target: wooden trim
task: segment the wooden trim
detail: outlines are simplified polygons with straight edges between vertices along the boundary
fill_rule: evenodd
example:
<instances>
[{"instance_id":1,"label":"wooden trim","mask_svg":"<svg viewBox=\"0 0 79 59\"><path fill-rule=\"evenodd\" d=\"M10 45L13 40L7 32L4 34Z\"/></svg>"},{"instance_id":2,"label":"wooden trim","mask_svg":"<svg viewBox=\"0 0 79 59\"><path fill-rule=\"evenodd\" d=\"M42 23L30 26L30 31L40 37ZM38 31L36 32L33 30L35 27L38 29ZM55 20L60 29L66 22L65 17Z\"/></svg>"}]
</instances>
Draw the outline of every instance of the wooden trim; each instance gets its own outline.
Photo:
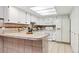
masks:
<instances>
[{"instance_id":1,"label":"wooden trim","mask_svg":"<svg viewBox=\"0 0 79 59\"><path fill-rule=\"evenodd\" d=\"M24 24L12 23L3 23L5 24L2 26L0 26L1 29L3 26L6 28L17 28L28 27L28 24Z\"/></svg>"},{"instance_id":2,"label":"wooden trim","mask_svg":"<svg viewBox=\"0 0 79 59\"><path fill-rule=\"evenodd\" d=\"M17 28L28 27L29 24L25 24L15 23L4 23L4 25L2 25L6 28ZM56 25L39 25L35 24L34 27L38 27L42 28L47 27L56 27ZM2 27L3 26L0 26L1 29ZM2 19L3 19L3 18L2 17Z\"/></svg>"}]
</instances>

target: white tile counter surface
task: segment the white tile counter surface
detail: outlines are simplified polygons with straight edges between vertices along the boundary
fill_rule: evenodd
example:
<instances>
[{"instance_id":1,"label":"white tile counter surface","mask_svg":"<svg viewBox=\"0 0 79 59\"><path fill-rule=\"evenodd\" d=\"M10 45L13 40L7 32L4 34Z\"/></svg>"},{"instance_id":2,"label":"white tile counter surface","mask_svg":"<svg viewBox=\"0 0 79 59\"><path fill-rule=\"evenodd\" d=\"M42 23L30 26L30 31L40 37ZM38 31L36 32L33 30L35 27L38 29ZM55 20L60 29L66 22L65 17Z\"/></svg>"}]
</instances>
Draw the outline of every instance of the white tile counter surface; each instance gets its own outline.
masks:
<instances>
[{"instance_id":1,"label":"white tile counter surface","mask_svg":"<svg viewBox=\"0 0 79 59\"><path fill-rule=\"evenodd\" d=\"M8 33L0 34L0 36L10 37L17 38L25 39L36 40L43 38L48 36L49 35L45 33L41 33L37 32L32 34L27 34L24 32L17 32L15 33Z\"/></svg>"}]
</instances>

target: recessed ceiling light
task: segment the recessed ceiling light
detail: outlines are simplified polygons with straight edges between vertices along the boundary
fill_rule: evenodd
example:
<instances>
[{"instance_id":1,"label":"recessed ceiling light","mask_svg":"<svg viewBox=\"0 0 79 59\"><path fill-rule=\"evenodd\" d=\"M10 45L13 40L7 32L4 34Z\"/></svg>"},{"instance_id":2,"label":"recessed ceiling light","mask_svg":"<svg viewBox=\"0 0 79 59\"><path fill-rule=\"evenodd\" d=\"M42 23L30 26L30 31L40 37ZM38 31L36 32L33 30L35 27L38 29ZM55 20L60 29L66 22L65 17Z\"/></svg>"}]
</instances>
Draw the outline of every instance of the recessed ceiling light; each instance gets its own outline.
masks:
<instances>
[{"instance_id":1,"label":"recessed ceiling light","mask_svg":"<svg viewBox=\"0 0 79 59\"><path fill-rule=\"evenodd\" d=\"M39 6L35 7L29 8L35 11L38 11L51 8L55 8L54 7L44 6L40 7L42 6Z\"/></svg>"},{"instance_id":2,"label":"recessed ceiling light","mask_svg":"<svg viewBox=\"0 0 79 59\"><path fill-rule=\"evenodd\" d=\"M41 15L51 15L56 14L56 9L52 6L47 7L49 6L45 7L47 6L42 7L44 6L41 7L37 6L39 7L35 7L29 8L34 11L35 11L35 12L40 14Z\"/></svg>"},{"instance_id":3,"label":"recessed ceiling light","mask_svg":"<svg viewBox=\"0 0 79 59\"><path fill-rule=\"evenodd\" d=\"M40 13L40 15L53 15L58 13L54 12L52 13Z\"/></svg>"},{"instance_id":4,"label":"recessed ceiling light","mask_svg":"<svg viewBox=\"0 0 79 59\"><path fill-rule=\"evenodd\" d=\"M36 11L38 13L44 13L51 12L55 12L57 10L53 9L45 9L47 10Z\"/></svg>"}]
</instances>

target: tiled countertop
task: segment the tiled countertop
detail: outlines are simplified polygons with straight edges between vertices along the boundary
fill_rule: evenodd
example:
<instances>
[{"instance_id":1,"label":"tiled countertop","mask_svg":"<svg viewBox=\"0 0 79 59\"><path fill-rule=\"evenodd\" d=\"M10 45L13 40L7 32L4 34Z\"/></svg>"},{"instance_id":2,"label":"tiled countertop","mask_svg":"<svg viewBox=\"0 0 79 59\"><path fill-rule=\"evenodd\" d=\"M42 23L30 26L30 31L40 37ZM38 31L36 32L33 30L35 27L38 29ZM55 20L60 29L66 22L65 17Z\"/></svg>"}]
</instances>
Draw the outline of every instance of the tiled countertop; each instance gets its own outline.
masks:
<instances>
[{"instance_id":1,"label":"tiled countertop","mask_svg":"<svg viewBox=\"0 0 79 59\"><path fill-rule=\"evenodd\" d=\"M42 38L44 38L48 36L49 35L45 33L35 32L32 34L26 34L26 32L18 32L14 33L8 33L0 34L0 36L7 37L17 38L24 39L34 40L38 40Z\"/></svg>"}]
</instances>

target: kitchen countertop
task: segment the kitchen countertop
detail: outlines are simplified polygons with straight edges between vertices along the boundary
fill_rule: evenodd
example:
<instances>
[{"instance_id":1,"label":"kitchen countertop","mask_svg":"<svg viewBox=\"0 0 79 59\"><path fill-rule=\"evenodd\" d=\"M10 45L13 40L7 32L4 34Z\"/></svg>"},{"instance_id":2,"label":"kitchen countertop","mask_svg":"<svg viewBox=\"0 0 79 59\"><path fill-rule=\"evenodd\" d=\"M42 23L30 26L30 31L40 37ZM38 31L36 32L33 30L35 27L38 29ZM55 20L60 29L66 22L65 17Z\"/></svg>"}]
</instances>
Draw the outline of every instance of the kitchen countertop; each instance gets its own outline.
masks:
<instances>
[{"instance_id":1,"label":"kitchen countertop","mask_svg":"<svg viewBox=\"0 0 79 59\"><path fill-rule=\"evenodd\" d=\"M22 39L35 40L39 40L43 38L48 37L48 34L45 33L35 32L32 34L27 34L24 32L16 32L14 33L6 33L0 34L0 36L5 37L17 38Z\"/></svg>"}]
</instances>

